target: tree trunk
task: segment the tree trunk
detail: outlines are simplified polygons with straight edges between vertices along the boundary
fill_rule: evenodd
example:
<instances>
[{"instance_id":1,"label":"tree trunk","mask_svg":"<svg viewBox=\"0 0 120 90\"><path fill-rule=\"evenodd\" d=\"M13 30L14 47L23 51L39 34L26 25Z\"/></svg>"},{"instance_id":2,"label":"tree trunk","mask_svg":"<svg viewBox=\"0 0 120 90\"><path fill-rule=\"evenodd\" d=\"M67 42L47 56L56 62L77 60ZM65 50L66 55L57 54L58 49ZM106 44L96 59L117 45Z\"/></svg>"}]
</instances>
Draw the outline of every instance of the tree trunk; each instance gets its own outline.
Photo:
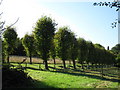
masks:
<instances>
[{"instance_id":1,"label":"tree trunk","mask_svg":"<svg viewBox=\"0 0 120 90\"><path fill-rule=\"evenodd\" d=\"M63 59L63 66L65 70L66 68L65 59L64 61Z\"/></svg>"},{"instance_id":2,"label":"tree trunk","mask_svg":"<svg viewBox=\"0 0 120 90\"><path fill-rule=\"evenodd\" d=\"M41 63L39 63L39 69L41 69Z\"/></svg>"},{"instance_id":3,"label":"tree trunk","mask_svg":"<svg viewBox=\"0 0 120 90\"><path fill-rule=\"evenodd\" d=\"M87 62L87 69L89 69L89 62Z\"/></svg>"},{"instance_id":4,"label":"tree trunk","mask_svg":"<svg viewBox=\"0 0 120 90\"><path fill-rule=\"evenodd\" d=\"M95 65L96 71L97 69L97 62Z\"/></svg>"},{"instance_id":5,"label":"tree trunk","mask_svg":"<svg viewBox=\"0 0 120 90\"><path fill-rule=\"evenodd\" d=\"M56 64L55 58L53 58L54 62L54 69Z\"/></svg>"},{"instance_id":6,"label":"tree trunk","mask_svg":"<svg viewBox=\"0 0 120 90\"><path fill-rule=\"evenodd\" d=\"M5 59L4 56L0 56L2 59L2 63L5 63Z\"/></svg>"},{"instance_id":7,"label":"tree trunk","mask_svg":"<svg viewBox=\"0 0 120 90\"><path fill-rule=\"evenodd\" d=\"M32 64L32 59L31 55L29 56L30 60L30 64Z\"/></svg>"},{"instance_id":8,"label":"tree trunk","mask_svg":"<svg viewBox=\"0 0 120 90\"><path fill-rule=\"evenodd\" d=\"M54 62L55 65L56 63L55 58L53 58Z\"/></svg>"},{"instance_id":9,"label":"tree trunk","mask_svg":"<svg viewBox=\"0 0 120 90\"><path fill-rule=\"evenodd\" d=\"M2 62L3 64L4 62L4 57L2 51L2 40L0 36L0 59Z\"/></svg>"},{"instance_id":10,"label":"tree trunk","mask_svg":"<svg viewBox=\"0 0 120 90\"><path fill-rule=\"evenodd\" d=\"M7 63L9 63L9 54L7 57Z\"/></svg>"},{"instance_id":11,"label":"tree trunk","mask_svg":"<svg viewBox=\"0 0 120 90\"><path fill-rule=\"evenodd\" d=\"M25 67L27 67L27 62L24 64L26 64Z\"/></svg>"},{"instance_id":12,"label":"tree trunk","mask_svg":"<svg viewBox=\"0 0 120 90\"><path fill-rule=\"evenodd\" d=\"M76 69L76 65L75 60L71 60L73 61L73 65L74 69Z\"/></svg>"},{"instance_id":13,"label":"tree trunk","mask_svg":"<svg viewBox=\"0 0 120 90\"><path fill-rule=\"evenodd\" d=\"M94 68L94 64L92 62L92 70Z\"/></svg>"},{"instance_id":14,"label":"tree trunk","mask_svg":"<svg viewBox=\"0 0 120 90\"><path fill-rule=\"evenodd\" d=\"M101 72L102 70L101 74L103 79L103 63L101 69L102 69Z\"/></svg>"},{"instance_id":15,"label":"tree trunk","mask_svg":"<svg viewBox=\"0 0 120 90\"><path fill-rule=\"evenodd\" d=\"M44 60L45 68L47 70L49 70L47 60Z\"/></svg>"},{"instance_id":16,"label":"tree trunk","mask_svg":"<svg viewBox=\"0 0 120 90\"><path fill-rule=\"evenodd\" d=\"M82 68L84 72L84 69L83 62L81 62Z\"/></svg>"},{"instance_id":17,"label":"tree trunk","mask_svg":"<svg viewBox=\"0 0 120 90\"><path fill-rule=\"evenodd\" d=\"M71 65L71 60L69 60L69 65Z\"/></svg>"},{"instance_id":18,"label":"tree trunk","mask_svg":"<svg viewBox=\"0 0 120 90\"><path fill-rule=\"evenodd\" d=\"M99 64L99 69L100 67L100 62Z\"/></svg>"}]
</instances>

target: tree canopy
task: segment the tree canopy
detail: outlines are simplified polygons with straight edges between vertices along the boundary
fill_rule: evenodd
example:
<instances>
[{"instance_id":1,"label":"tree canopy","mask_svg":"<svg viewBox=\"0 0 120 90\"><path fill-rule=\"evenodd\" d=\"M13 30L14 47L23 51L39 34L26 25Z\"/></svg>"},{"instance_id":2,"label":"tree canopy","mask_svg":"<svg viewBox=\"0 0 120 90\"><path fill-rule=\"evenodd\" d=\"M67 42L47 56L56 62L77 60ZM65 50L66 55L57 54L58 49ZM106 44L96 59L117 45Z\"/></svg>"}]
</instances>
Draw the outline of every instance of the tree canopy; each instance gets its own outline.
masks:
<instances>
[{"instance_id":1,"label":"tree canopy","mask_svg":"<svg viewBox=\"0 0 120 90\"><path fill-rule=\"evenodd\" d=\"M6 32L5 30L3 34L5 44L5 48L7 59L8 57L8 63L9 61L9 54L11 54L13 52L17 38L17 34L15 30L15 28L7 28Z\"/></svg>"},{"instance_id":2,"label":"tree canopy","mask_svg":"<svg viewBox=\"0 0 120 90\"><path fill-rule=\"evenodd\" d=\"M69 55L69 51L71 40L70 42L71 38L71 32L69 28L65 26L64 27L60 27L58 31L57 33L56 31L56 37L55 35L57 46L57 53L58 55L63 61L64 68L66 68L65 61L66 60L70 57L68 57Z\"/></svg>"},{"instance_id":3,"label":"tree canopy","mask_svg":"<svg viewBox=\"0 0 120 90\"><path fill-rule=\"evenodd\" d=\"M30 58L30 64L32 64L32 58L31 58L33 53L35 50L34 42L34 38L33 35L30 35L26 34L22 40L22 43L25 49L27 56L31 57Z\"/></svg>"},{"instance_id":4,"label":"tree canopy","mask_svg":"<svg viewBox=\"0 0 120 90\"><path fill-rule=\"evenodd\" d=\"M36 41L37 46L37 50L42 59L44 60L45 64L45 68L48 69L47 59L48 59L50 55L50 51L52 43L52 41L54 37L55 32L56 28L55 30L56 23L54 22L55 21L50 18L50 17L44 16L40 18L37 22L33 32L34 33L34 37Z\"/></svg>"}]
</instances>

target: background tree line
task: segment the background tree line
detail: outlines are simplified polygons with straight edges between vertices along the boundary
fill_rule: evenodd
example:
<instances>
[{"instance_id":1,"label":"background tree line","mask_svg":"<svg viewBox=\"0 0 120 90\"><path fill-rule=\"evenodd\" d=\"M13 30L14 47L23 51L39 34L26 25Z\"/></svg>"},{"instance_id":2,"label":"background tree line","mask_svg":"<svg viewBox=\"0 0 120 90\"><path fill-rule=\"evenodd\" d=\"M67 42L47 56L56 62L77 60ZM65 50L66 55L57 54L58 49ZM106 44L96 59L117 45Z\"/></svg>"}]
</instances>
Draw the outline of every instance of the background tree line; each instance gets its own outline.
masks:
<instances>
[{"instance_id":1,"label":"background tree line","mask_svg":"<svg viewBox=\"0 0 120 90\"><path fill-rule=\"evenodd\" d=\"M76 35L72 32L70 28L66 26L60 27L57 31L57 25L53 19L52 21L52 18L46 16L42 16L37 22L31 35L26 34L22 39L18 38L15 28L7 28L7 29L3 34L3 57L3 63L5 59L9 64L9 55L28 55L26 56L30 57L30 64L32 64L32 58L33 56L42 58L44 62L45 66L45 69L50 69L48 68L48 64L47 62L49 58L53 58L54 62L56 65L55 58L59 58L63 61L63 65L64 69L66 68L66 64L65 61L68 60L73 62L73 66L75 70L76 68L76 62L80 63L82 65L83 71L84 69L84 64L87 64L88 67L90 63L92 66L97 65L102 67L106 65L118 65L120 61L120 45L118 44L110 50L106 50L102 45L98 44L94 44L90 41L86 41L85 39L78 37L80 38L76 38Z\"/></svg>"}]
</instances>

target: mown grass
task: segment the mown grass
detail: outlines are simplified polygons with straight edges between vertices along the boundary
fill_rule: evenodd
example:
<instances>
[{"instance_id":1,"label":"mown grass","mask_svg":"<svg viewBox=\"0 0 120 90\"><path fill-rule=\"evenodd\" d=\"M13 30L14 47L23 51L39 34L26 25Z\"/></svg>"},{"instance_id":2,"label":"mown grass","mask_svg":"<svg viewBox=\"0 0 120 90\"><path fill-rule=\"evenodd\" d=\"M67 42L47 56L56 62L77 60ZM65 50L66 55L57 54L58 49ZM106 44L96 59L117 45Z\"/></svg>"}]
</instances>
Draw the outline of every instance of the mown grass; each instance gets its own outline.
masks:
<instances>
[{"instance_id":1,"label":"mown grass","mask_svg":"<svg viewBox=\"0 0 120 90\"><path fill-rule=\"evenodd\" d=\"M19 65L18 62L22 62L23 58L25 58L26 57L13 56L11 57L10 58L10 62L16 67L11 67L14 68L20 68L24 67L25 70L24 71L28 73L29 77L30 75L34 81L33 83L35 88L74 88L72 89L77 88L118 88L118 72L116 68L115 67L109 68L104 68L104 74L108 74L102 78L101 75L101 68L96 69L88 69L83 71L83 69L81 69L81 65L79 64L77 64L77 69L75 70L73 69L72 64L70 66L69 61L66 61L66 63L67 69L63 69L62 61L58 59L56 61L56 65L54 68L53 60L50 60L48 61L49 69L48 71L44 70L43 60L42 60L38 58L33 58L33 64L29 64L29 59L27 56L27 61L23 64Z\"/></svg>"},{"instance_id":2,"label":"mown grass","mask_svg":"<svg viewBox=\"0 0 120 90\"><path fill-rule=\"evenodd\" d=\"M48 71L44 70L44 65L42 64L40 65L41 69L40 67L39 69L39 64L27 64L27 69L26 67L25 72L27 72L29 76L31 76L35 81L33 83L36 88L116 88L118 87L118 83L117 81L110 78L104 79L106 78L101 78L100 74L96 71L92 71L91 73L83 72L80 70L75 70L77 71L70 69L63 70L61 67L58 67L62 65L61 64L57 64L56 67L56 69L54 69L54 65L53 64L49 64L50 70ZM18 64L16 63L11 63L14 65L18 66ZM21 64L23 68L24 67L26 66L25 64Z\"/></svg>"},{"instance_id":3,"label":"mown grass","mask_svg":"<svg viewBox=\"0 0 120 90\"><path fill-rule=\"evenodd\" d=\"M62 73L54 72L44 71L40 71L28 70L30 76L36 80L42 82L46 83L44 84L50 87L59 88L117 88L118 84L117 82L114 82L102 80L94 78L90 78L86 76L79 76L73 75ZM42 85L38 83L37 82L36 87L41 88L41 87L44 88L46 87L42 86L40 86Z\"/></svg>"}]
</instances>

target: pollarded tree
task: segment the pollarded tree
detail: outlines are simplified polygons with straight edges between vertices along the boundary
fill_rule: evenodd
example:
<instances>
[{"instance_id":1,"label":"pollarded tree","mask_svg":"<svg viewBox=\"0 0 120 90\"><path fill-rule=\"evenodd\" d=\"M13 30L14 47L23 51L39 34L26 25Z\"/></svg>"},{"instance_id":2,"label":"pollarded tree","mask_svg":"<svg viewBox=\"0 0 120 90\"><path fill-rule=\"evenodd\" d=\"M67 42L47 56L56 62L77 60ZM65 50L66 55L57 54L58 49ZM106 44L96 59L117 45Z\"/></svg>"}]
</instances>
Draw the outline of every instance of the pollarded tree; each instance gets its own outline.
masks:
<instances>
[{"instance_id":1,"label":"pollarded tree","mask_svg":"<svg viewBox=\"0 0 120 90\"><path fill-rule=\"evenodd\" d=\"M55 39L52 41L52 43L50 51L50 55L54 61L54 66L55 68L56 61L55 60L56 54L56 50Z\"/></svg>"},{"instance_id":2,"label":"pollarded tree","mask_svg":"<svg viewBox=\"0 0 120 90\"><path fill-rule=\"evenodd\" d=\"M76 38L73 32L69 32L71 33L71 38L69 39L70 43L69 54L71 61L72 59L74 69L76 69L76 65L75 60L77 58L78 52L78 43Z\"/></svg>"},{"instance_id":3,"label":"pollarded tree","mask_svg":"<svg viewBox=\"0 0 120 90\"><path fill-rule=\"evenodd\" d=\"M86 62L87 56L87 46L86 41L82 38L78 38L78 61L81 63L83 71L84 69L83 64L85 60Z\"/></svg>"},{"instance_id":4,"label":"pollarded tree","mask_svg":"<svg viewBox=\"0 0 120 90\"><path fill-rule=\"evenodd\" d=\"M19 39L21 38L17 38L14 50L12 53L14 55L25 56L26 54L25 50L24 49L24 45L23 47L22 40L24 38Z\"/></svg>"},{"instance_id":5,"label":"pollarded tree","mask_svg":"<svg viewBox=\"0 0 120 90\"><path fill-rule=\"evenodd\" d=\"M45 65L45 69L49 70L48 69L48 65L47 61L50 55L50 51L52 43L53 37L54 39L55 29L56 23L51 18L46 16L42 16L37 22L33 32L34 34L35 39L37 44L37 51L38 53L44 61Z\"/></svg>"},{"instance_id":6,"label":"pollarded tree","mask_svg":"<svg viewBox=\"0 0 120 90\"><path fill-rule=\"evenodd\" d=\"M27 56L29 56L30 60L30 64L32 64L32 55L34 51L34 40L35 42L33 35L30 35L26 34L22 40L22 43L25 49Z\"/></svg>"},{"instance_id":7,"label":"pollarded tree","mask_svg":"<svg viewBox=\"0 0 120 90\"><path fill-rule=\"evenodd\" d=\"M105 47L97 43L95 45L96 47L101 49L105 49Z\"/></svg>"},{"instance_id":8,"label":"pollarded tree","mask_svg":"<svg viewBox=\"0 0 120 90\"><path fill-rule=\"evenodd\" d=\"M120 44L116 44L114 47L113 46L111 50L115 55L116 53L116 55L120 53Z\"/></svg>"},{"instance_id":9,"label":"pollarded tree","mask_svg":"<svg viewBox=\"0 0 120 90\"><path fill-rule=\"evenodd\" d=\"M116 64L115 58L117 57L112 51L106 50L106 54L107 52L106 57L106 61L105 59L106 63L104 64L108 65L111 65Z\"/></svg>"},{"instance_id":10,"label":"pollarded tree","mask_svg":"<svg viewBox=\"0 0 120 90\"><path fill-rule=\"evenodd\" d=\"M94 56L95 52L95 48L92 42L90 41L86 41L87 47L87 58L86 62L87 62L89 68L89 63L94 63L95 59L95 54Z\"/></svg>"},{"instance_id":11,"label":"pollarded tree","mask_svg":"<svg viewBox=\"0 0 120 90\"><path fill-rule=\"evenodd\" d=\"M8 28L6 29L8 30L4 31L3 36L5 44L5 53L7 57L7 61L9 64L9 54L11 54L14 49L17 38L17 34L15 30L15 28Z\"/></svg>"},{"instance_id":12,"label":"pollarded tree","mask_svg":"<svg viewBox=\"0 0 120 90\"><path fill-rule=\"evenodd\" d=\"M66 67L65 60L67 60L69 56L69 50L71 42L70 41L71 36L71 32L69 28L64 26L65 27L60 27L58 32L57 32L55 36L56 42L57 46L56 44L57 48L57 53L58 57L60 57L62 59L63 63L64 70Z\"/></svg>"},{"instance_id":13,"label":"pollarded tree","mask_svg":"<svg viewBox=\"0 0 120 90\"><path fill-rule=\"evenodd\" d=\"M2 43L2 63L5 63L5 44L3 40Z\"/></svg>"},{"instance_id":14,"label":"pollarded tree","mask_svg":"<svg viewBox=\"0 0 120 90\"><path fill-rule=\"evenodd\" d=\"M120 68L120 53L119 53L116 58L116 63L119 68Z\"/></svg>"},{"instance_id":15,"label":"pollarded tree","mask_svg":"<svg viewBox=\"0 0 120 90\"><path fill-rule=\"evenodd\" d=\"M94 62L96 65L96 63L101 64L102 64L104 60L103 61L104 57L103 58L105 48L101 45L99 44L94 44L95 50L95 58L96 58Z\"/></svg>"}]
</instances>

